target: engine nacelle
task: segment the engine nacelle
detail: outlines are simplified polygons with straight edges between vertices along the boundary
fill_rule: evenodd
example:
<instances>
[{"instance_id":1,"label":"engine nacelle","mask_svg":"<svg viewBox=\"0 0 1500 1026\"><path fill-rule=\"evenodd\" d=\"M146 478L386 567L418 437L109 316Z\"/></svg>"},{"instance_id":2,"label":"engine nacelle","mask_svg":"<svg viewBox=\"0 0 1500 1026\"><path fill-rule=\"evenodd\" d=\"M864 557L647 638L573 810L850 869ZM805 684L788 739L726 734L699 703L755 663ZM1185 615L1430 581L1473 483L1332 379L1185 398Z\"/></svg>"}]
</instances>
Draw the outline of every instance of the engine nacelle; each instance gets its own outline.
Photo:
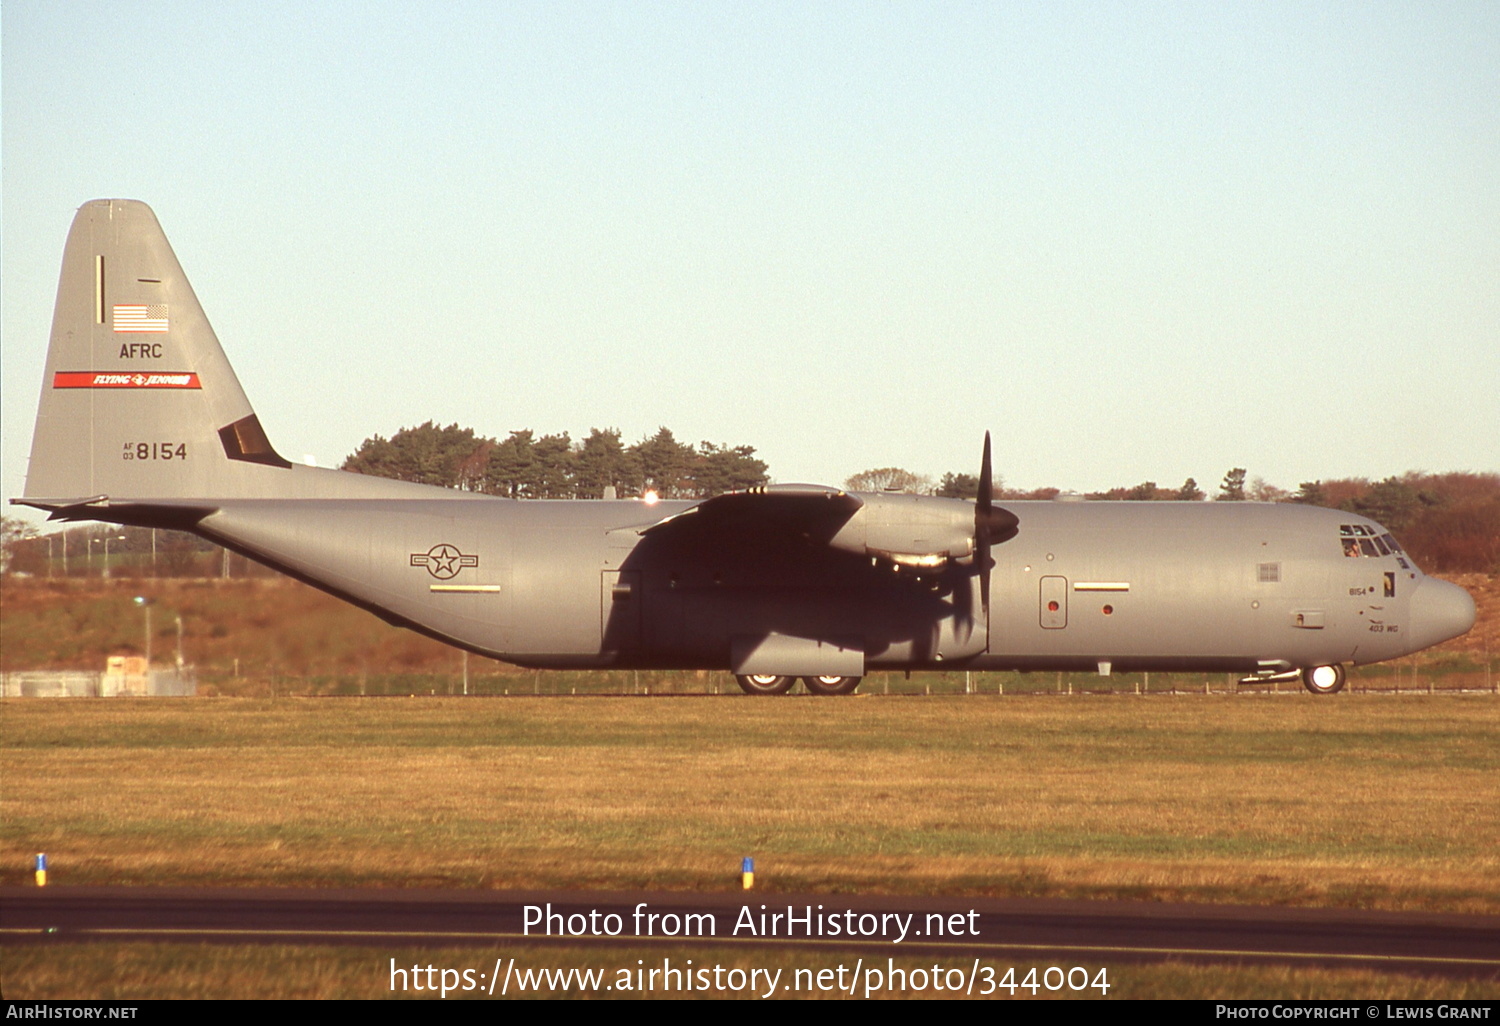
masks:
<instances>
[{"instance_id":1,"label":"engine nacelle","mask_svg":"<svg viewBox=\"0 0 1500 1026\"><path fill-rule=\"evenodd\" d=\"M830 540L829 545L834 548L915 568L940 568L951 560L970 557L974 551L975 505L964 500L895 493L858 493L863 504Z\"/></svg>"}]
</instances>

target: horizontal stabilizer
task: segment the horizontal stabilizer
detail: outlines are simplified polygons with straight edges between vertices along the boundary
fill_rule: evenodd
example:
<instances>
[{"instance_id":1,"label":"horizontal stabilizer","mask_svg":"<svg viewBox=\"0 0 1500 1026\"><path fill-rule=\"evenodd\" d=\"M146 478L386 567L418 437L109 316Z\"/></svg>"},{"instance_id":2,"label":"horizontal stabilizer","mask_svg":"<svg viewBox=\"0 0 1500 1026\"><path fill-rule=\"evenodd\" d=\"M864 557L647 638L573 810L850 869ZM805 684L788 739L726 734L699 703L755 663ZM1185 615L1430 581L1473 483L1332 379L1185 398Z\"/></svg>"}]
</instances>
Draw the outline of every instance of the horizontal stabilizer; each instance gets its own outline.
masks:
<instances>
[{"instance_id":1,"label":"horizontal stabilizer","mask_svg":"<svg viewBox=\"0 0 1500 1026\"><path fill-rule=\"evenodd\" d=\"M27 506L48 512L50 520L95 519L85 515L88 510L102 508L107 504L108 496L102 494L84 498L57 499L45 498L14 498L10 500L11 504Z\"/></svg>"},{"instance_id":2,"label":"horizontal stabilizer","mask_svg":"<svg viewBox=\"0 0 1500 1026\"><path fill-rule=\"evenodd\" d=\"M24 498L10 500L12 504L28 506L47 511L49 521L99 521L131 526L183 530L189 530L205 518L219 510L217 505L191 500L115 501L104 495L86 498L57 500Z\"/></svg>"}]
</instances>

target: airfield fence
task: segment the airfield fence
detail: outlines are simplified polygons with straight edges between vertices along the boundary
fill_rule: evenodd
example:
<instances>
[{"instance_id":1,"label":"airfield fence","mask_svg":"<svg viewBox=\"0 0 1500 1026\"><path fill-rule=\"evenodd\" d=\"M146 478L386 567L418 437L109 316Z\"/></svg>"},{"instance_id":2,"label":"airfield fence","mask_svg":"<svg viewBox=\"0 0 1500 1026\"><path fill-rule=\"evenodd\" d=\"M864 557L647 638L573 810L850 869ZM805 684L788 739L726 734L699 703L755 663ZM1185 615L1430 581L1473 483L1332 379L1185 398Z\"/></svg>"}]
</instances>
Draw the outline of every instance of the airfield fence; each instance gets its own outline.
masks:
<instances>
[{"instance_id":1,"label":"airfield fence","mask_svg":"<svg viewBox=\"0 0 1500 1026\"><path fill-rule=\"evenodd\" d=\"M357 673L308 675L277 673L236 675L229 669L218 671L200 667L200 694L263 697L326 696L486 696L499 697L617 695L632 696L741 695L732 675L715 671L537 671L509 669L460 672ZM1306 694L1298 681L1241 684L1236 675L1135 673L1103 677L1087 673L945 672L875 672L863 679L858 694L884 696L943 696L1236 695ZM1345 693L1500 693L1500 676L1485 660L1448 658L1351 668Z\"/></svg>"},{"instance_id":2,"label":"airfield fence","mask_svg":"<svg viewBox=\"0 0 1500 1026\"><path fill-rule=\"evenodd\" d=\"M19 671L0 674L0 696L9 697L189 697L198 694L196 674L185 670L153 670L148 673L129 675L72 671Z\"/></svg>"},{"instance_id":3,"label":"airfield fence","mask_svg":"<svg viewBox=\"0 0 1500 1026\"><path fill-rule=\"evenodd\" d=\"M381 696L649 696L742 694L731 674L719 671L534 671L476 659L455 659L451 671L426 668L404 672L289 672L287 667L243 667L237 659L226 665L211 664L130 674L65 670L13 671L0 674L0 697L228 696L258 697ZM1262 695L1305 694L1298 681L1242 683L1237 675L1220 673L1117 673L1107 677L1085 672L948 671L872 672L860 683L859 695L919 696ZM1346 693L1500 693L1500 677L1487 652L1426 653L1387 663L1349 668Z\"/></svg>"}]
</instances>

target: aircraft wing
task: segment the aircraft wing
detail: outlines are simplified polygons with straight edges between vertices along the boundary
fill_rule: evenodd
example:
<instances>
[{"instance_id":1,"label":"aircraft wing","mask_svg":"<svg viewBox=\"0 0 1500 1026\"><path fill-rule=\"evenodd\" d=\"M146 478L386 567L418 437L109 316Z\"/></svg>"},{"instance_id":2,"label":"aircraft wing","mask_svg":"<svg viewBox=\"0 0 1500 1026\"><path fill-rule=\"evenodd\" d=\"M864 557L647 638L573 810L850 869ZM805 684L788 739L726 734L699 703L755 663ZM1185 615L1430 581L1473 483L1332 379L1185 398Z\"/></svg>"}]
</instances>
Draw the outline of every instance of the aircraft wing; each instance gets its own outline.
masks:
<instances>
[{"instance_id":1,"label":"aircraft wing","mask_svg":"<svg viewBox=\"0 0 1500 1026\"><path fill-rule=\"evenodd\" d=\"M701 532L766 535L771 534L825 544L865 505L861 499L843 490L821 485L788 484L764 486L718 495L650 524L631 529L643 536L660 537Z\"/></svg>"},{"instance_id":2,"label":"aircraft wing","mask_svg":"<svg viewBox=\"0 0 1500 1026\"><path fill-rule=\"evenodd\" d=\"M854 494L829 486L794 484L768 486L715 496L651 523L622 529L659 542L713 544L755 544L775 549L790 544L822 546L919 570L936 571L956 560L968 560L980 545L997 544L1015 535L1016 516L995 508L983 512L984 538L979 537L980 522L976 504L963 500L906 494Z\"/></svg>"}]
</instances>

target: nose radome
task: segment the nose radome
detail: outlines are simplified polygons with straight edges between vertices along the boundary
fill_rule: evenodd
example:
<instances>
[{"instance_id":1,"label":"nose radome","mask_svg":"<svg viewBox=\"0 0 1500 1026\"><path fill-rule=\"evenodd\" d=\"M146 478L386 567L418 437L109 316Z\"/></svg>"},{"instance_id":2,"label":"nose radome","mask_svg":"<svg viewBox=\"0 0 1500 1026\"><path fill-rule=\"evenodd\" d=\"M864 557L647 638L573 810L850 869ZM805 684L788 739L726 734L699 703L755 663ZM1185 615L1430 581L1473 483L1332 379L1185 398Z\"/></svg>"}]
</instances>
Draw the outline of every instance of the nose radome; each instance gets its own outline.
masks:
<instances>
[{"instance_id":1,"label":"nose radome","mask_svg":"<svg viewBox=\"0 0 1500 1026\"><path fill-rule=\"evenodd\" d=\"M1476 619L1476 607L1472 597L1465 589L1447 581L1426 577L1420 583L1411 600L1411 634L1415 650L1429 647L1462 635L1472 628Z\"/></svg>"}]
</instances>

